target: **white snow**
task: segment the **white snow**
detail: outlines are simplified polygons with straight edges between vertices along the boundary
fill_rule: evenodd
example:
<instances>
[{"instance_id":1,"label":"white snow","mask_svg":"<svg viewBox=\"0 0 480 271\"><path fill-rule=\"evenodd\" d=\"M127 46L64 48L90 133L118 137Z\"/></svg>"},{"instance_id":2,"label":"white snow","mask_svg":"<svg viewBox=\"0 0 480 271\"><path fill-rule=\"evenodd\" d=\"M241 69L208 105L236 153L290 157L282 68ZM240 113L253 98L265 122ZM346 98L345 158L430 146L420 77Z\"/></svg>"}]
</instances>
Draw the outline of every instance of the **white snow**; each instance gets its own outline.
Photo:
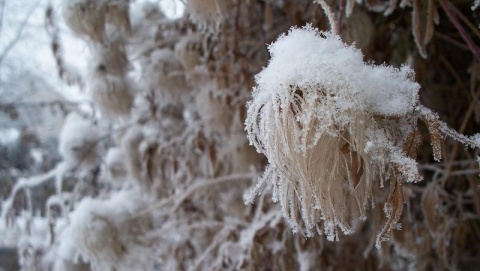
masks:
<instances>
[{"instance_id":1,"label":"white snow","mask_svg":"<svg viewBox=\"0 0 480 271\"><path fill-rule=\"evenodd\" d=\"M399 69L384 65L380 66L364 63L362 52L352 46L345 45L339 37L326 32L321 32L307 25L303 28L293 28L285 35L280 36L278 40L272 44L268 48L271 55L271 59L267 67L257 75L256 79L258 86L255 90L254 95L258 99L262 97L268 99L282 91L287 87L292 86L307 89L313 87L331 89L349 93L331 93L335 95L354 95L357 101L356 106L384 115L403 115L411 111L418 98L419 85L413 79L414 73L409 67L405 66Z\"/></svg>"}]
</instances>

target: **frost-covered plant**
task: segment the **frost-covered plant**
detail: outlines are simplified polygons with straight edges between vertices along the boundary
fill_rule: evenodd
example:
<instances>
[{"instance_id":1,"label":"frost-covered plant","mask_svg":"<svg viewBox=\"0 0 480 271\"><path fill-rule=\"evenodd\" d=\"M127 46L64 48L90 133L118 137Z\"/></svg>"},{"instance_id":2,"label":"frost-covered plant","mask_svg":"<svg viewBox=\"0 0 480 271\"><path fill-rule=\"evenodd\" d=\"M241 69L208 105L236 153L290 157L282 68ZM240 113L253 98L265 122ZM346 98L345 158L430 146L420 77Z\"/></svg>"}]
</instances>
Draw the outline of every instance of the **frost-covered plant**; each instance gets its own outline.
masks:
<instances>
[{"instance_id":1,"label":"frost-covered plant","mask_svg":"<svg viewBox=\"0 0 480 271\"><path fill-rule=\"evenodd\" d=\"M383 179L388 178L392 180L390 197L385 207L385 211L390 219L379 237L382 241L399 220L403 202L402 182L417 182L422 180L413 157L415 150L416 119L421 117L430 118L434 115L419 104L418 97L419 86L414 80L413 70L405 66L399 69L383 65L379 66L364 63L362 53L354 47L345 45L338 36L307 26L301 29L293 28L268 47L271 59L267 67L256 76L257 85L253 93L253 100L249 102L246 129L251 144L268 158L269 165L255 188L246 198L247 203L252 201L254 197L267 182L272 187L274 200L281 203L283 214L295 231L304 231L308 237L316 231L320 234L325 233L330 241L338 238L338 227L345 234L353 234L355 221L366 218L366 210L374 199L372 185L383 185ZM436 122L427 122L433 135L439 136ZM457 135L458 140L476 146L472 140L464 140Z\"/></svg>"},{"instance_id":2,"label":"frost-covered plant","mask_svg":"<svg viewBox=\"0 0 480 271\"><path fill-rule=\"evenodd\" d=\"M478 218L478 185L471 176L478 174L478 166L472 169L470 153L454 150L450 142L440 145L445 134L470 145L479 145L472 138L460 136L439 121L439 117L419 103L419 84L415 83L412 69L364 63L364 58L389 63L409 63L420 71L415 78L422 84L422 101L441 110L442 104L434 104L427 94L441 98L437 91L452 87L446 82L455 82L459 94L468 80L465 73L448 74L472 59L452 62L454 69L430 68L432 64L450 59L448 51L439 61L418 62L413 43L409 44L404 24L372 25L383 21L371 11L382 12L388 7L415 5L413 25L419 25L418 14L429 13L423 34L423 25L415 39L431 37L435 4L448 1L385 1L322 1L336 6L335 30L341 37L309 27L291 30L270 47L272 58L269 65L262 71L269 58L265 45L292 26L309 23L323 30L328 24L315 1L280 0L254 1L213 0L209 1L185 0L186 9L190 14L175 20L162 11L161 1L106 0L98 1L65 0L68 25L85 41L92 56L88 61L86 76L80 80L90 93L90 101L75 108L91 118L102 130L92 167L79 173L67 157L47 173L27 178L18 178L8 198L1 203L3 221L19 225L18 209L40 209L44 204L32 205L31 188L55 179L55 192L49 190L40 218L46 226L45 242L31 249L23 243L19 246L27 252L23 267L33 269L37 262L44 262L48 270L232 270L391 269L404 270L407 266L439 270L458 255L471 259L477 229L472 222ZM418 159L415 152L421 140L422 125L416 126L420 118L430 133L436 161L441 158L441 148L445 149L446 162L429 164L429 148L422 149ZM53 6L47 10L48 25L59 33L53 36L52 47L61 73L65 73L60 28L55 24ZM264 186L272 186L274 198L269 191L260 195L252 205L245 206L241 196L264 169L263 177L247 199L252 200ZM81 14L73 6L90 2L104 11L103 18ZM376 240L385 240L401 221L405 230L393 232L389 245L374 251ZM478 88L478 62L471 66L471 94ZM386 22L410 18L410 12L396 12ZM467 129L459 128L462 132L475 132L474 117L466 117ZM466 115L474 116L478 100L466 98L470 103ZM318 231L339 242L328 242L323 237L304 238ZM256 147L248 146L244 122L246 117L249 137ZM258 73L253 102L246 109L245 104L251 97ZM431 82L444 77L439 89ZM453 245L461 252L448 256ZM301 234L293 234L288 222ZM354 44L363 52L342 43ZM341 230L352 234L339 237ZM255 147L268 157L257 154ZM441 49L443 45L424 49ZM423 176L428 182L418 182Z\"/></svg>"}]
</instances>

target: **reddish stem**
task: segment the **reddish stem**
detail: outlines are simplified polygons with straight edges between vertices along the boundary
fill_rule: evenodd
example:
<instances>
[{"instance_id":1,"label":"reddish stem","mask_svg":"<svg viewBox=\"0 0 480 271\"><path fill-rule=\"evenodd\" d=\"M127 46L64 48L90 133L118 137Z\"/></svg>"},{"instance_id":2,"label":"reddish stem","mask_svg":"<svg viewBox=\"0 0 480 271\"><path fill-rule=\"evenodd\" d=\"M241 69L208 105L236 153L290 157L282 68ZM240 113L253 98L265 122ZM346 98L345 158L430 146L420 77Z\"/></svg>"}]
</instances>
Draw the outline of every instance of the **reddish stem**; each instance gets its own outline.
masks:
<instances>
[{"instance_id":1,"label":"reddish stem","mask_svg":"<svg viewBox=\"0 0 480 271\"><path fill-rule=\"evenodd\" d=\"M480 50L475 44L464 28L459 21L451 7L449 2L446 1L448 0L439 0L440 4L452 23L459 32L469 48L475 56L478 61L480 61Z\"/></svg>"}]
</instances>

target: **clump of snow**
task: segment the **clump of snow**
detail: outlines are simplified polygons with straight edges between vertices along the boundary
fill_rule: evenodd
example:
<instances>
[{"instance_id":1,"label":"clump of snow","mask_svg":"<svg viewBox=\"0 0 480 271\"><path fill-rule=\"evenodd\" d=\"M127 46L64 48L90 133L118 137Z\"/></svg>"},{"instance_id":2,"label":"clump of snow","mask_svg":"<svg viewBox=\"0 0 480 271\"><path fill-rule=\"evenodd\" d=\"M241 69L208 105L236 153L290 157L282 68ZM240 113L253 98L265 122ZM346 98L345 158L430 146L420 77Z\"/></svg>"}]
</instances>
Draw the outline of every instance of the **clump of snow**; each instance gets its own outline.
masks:
<instances>
[{"instance_id":1,"label":"clump of snow","mask_svg":"<svg viewBox=\"0 0 480 271\"><path fill-rule=\"evenodd\" d=\"M355 107L388 116L397 115L403 115L411 111L418 101L418 92L420 87L414 80L414 71L405 65L399 69L385 65L379 66L364 63L362 52L354 47L345 45L339 37L329 33L316 30L309 25L301 29L293 28L285 35L280 36L277 41L268 47L271 57L268 66L256 76L257 87L254 95L259 99L268 99L265 94L282 92L288 86L298 87L302 89L321 87L332 90L331 95L355 95ZM339 104L340 107L348 105Z\"/></svg>"}]
</instances>

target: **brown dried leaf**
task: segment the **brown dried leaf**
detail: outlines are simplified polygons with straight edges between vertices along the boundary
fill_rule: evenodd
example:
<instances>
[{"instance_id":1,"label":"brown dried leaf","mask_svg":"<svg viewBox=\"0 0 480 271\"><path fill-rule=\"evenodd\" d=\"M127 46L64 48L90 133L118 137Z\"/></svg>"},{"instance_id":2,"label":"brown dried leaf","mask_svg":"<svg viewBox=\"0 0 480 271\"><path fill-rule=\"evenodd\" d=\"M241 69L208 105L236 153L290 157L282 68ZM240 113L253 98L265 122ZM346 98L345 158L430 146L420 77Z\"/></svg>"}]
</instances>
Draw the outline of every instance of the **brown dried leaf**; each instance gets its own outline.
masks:
<instances>
[{"instance_id":1,"label":"brown dried leaf","mask_svg":"<svg viewBox=\"0 0 480 271\"><path fill-rule=\"evenodd\" d=\"M418 129L415 128L407 137L405 141L403 149L407 156L413 159L417 159L418 150L421 144L421 135Z\"/></svg>"},{"instance_id":2,"label":"brown dried leaf","mask_svg":"<svg viewBox=\"0 0 480 271\"><path fill-rule=\"evenodd\" d=\"M423 118L424 123L426 124L429 131L432 148L433 150L434 160L440 162L442 158L442 143L443 137L440 131L439 126L439 125L434 119L430 118Z\"/></svg>"},{"instance_id":3,"label":"brown dried leaf","mask_svg":"<svg viewBox=\"0 0 480 271\"><path fill-rule=\"evenodd\" d=\"M425 45L427 45L430 41L433 36L434 32L435 16L436 10L435 1L433 0L429 0L428 3L427 13L427 17L425 35L423 43Z\"/></svg>"},{"instance_id":4,"label":"brown dried leaf","mask_svg":"<svg viewBox=\"0 0 480 271\"><path fill-rule=\"evenodd\" d=\"M128 2L124 3L113 3L107 6L106 16L106 20L113 25L118 26L120 31L123 32L124 35L129 36L131 33L131 25L129 13L129 9Z\"/></svg>"},{"instance_id":5,"label":"brown dried leaf","mask_svg":"<svg viewBox=\"0 0 480 271\"><path fill-rule=\"evenodd\" d=\"M215 140L213 140L209 147L209 157L212 163L215 163L217 159L216 143Z\"/></svg>"},{"instance_id":6,"label":"brown dried leaf","mask_svg":"<svg viewBox=\"0 0 480 271\"><path fill-rule=\"evenodd\" d=\"M204 152L206 148L206 139L203 133L201 131L197 133L196 144L197 149L201 152Z\"/></svg>"},{"instance_id":7,"label":"brown dried leaf","mask_svg":"<svg viewBox=\"0 0 480 271\"><path fill-rule=\"evenodd\" d=\"M398 221L400 220L403 209L404 198L403 191L403 182L396 177L400 173L395 169L391 181L391 187L389 196L385 205L384 210L388 219L384 226L382 230L377 236L376 244L377 248L381 248L380 242L390 240L390 235L393 229L397 228Z\"/></svg>"},{"instance_id":8,"label":"brown dried leaf","mask_svg":"<svg viewBox=\"0 0 480 271\"><path fill-rule=\"evenodd\" d=\"M175 157L173 160L173 169L175 173L178 172L179 168L179 162Z\"/></svg>"},{"instance_id":9,"label":"brown dried leaf","mask_svg":"<svg viewBox=\"0 0 480 271\"><path fill-rule=\"evenodd\" d=\"M422 196L422 202L421 200L423 214L424 214L426 225L432 236L435 236L438 230L437 226L439 222L437 210L439 202L439 197L438 192L436 189L436 182L430 182L427 186Z\"/></svg>"},{"instance_id":10,"label":"brown dried leaf","mask_svg":"<svg viewBox=\"0 0 480 271\"><path fill-rule=\"evenodd\" d=\"M412 15L412 33L417 47L421 56L425 59L427 58L427 54L425 46L422 40L421 21L420 13L421 9L421 4L420 0L414 0Z\"/></svg>"},{"instance_id":11,"label":"brown dried leaf","mask_svg":"<svg viewBox=\"0 0 480 271\"><path fill-rule=\"evenodd\" d=\"M147 180L149 181L149 185L153 184L154 182L153 177L155 174L155 153L156 155L158 145L155 144L155 145L150 146L146 151L145 155L146 167Z\"/></svg>"},{"instance_id":12,"label":"brown dried leaf","mask_svg":"<svg viewBox=\"0 0 480 271\"><path fill-rule=\"evenodd\" d=\"M357 152L353 151L352 150L351 155L352 164L350 169L352 177L353 186L354 190L358 185L364 172L364 164L363 159L359 156Z\"/></svg>"}]
</instances>

